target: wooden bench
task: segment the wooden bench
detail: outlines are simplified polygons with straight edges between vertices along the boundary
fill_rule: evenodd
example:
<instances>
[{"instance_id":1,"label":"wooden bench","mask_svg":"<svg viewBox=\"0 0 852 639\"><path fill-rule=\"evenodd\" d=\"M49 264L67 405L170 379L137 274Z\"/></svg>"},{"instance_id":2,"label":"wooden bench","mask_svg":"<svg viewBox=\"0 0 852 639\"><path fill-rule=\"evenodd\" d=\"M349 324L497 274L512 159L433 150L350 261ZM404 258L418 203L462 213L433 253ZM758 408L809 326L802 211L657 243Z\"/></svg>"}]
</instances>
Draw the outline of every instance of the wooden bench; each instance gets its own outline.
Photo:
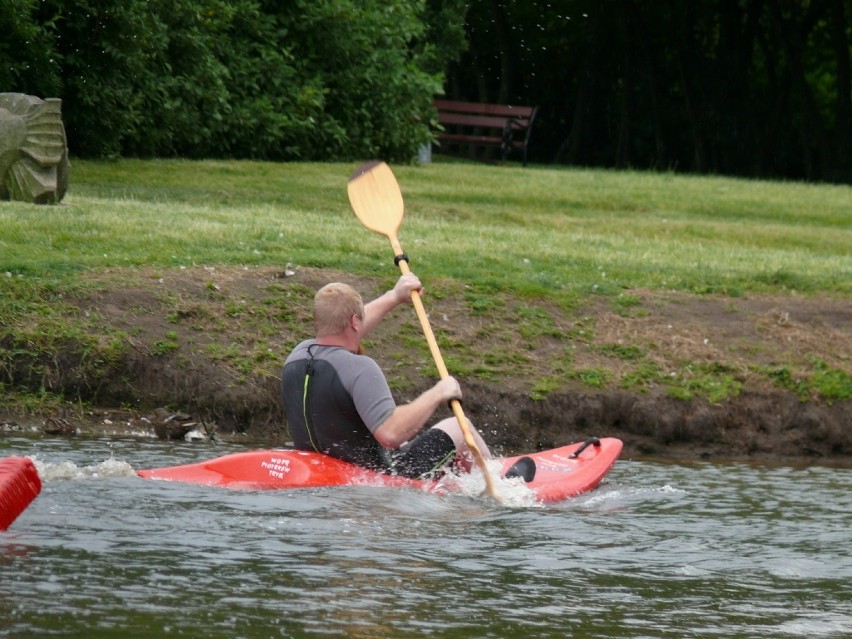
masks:
<instances>
[{"instance_id":1,"label":"wooden bench","mask_svg":"<svg viewBox=\"0 0 852 639\"><path fill-rule=\"evenodd\" d=\"M498 147L504 161L512 150L522 151L523 165L527 164L527 152L532 126L539 107L489 104L436 99L432 102L438 112L438 121L445 129L438 133L437 139L442 142L467 146L471 148L482 147Z\"/></svg>"}]
</instances>

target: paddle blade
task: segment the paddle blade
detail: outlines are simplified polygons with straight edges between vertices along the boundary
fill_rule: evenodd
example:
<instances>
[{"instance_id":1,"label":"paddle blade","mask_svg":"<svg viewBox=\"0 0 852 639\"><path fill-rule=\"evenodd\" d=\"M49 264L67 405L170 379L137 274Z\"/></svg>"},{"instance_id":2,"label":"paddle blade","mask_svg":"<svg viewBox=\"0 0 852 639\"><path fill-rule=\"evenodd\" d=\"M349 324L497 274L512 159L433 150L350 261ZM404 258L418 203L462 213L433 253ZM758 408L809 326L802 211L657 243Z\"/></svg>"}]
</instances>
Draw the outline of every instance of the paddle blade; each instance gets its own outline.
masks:
<instances>
[{"instance_id":1,"label":"paddle blade","mask_svg":"<svg viewBox=\"0 0 852 639\"><path fill-rule=\"evenodd\" d=\"M22 457L10 457L0 460L0 531L6 530L18 516L35 498L41 492L41 481L34 465L30 459Z\"/></svg>"},{"instance_id":2,"label":"paddle blade","mask_svg":"<svg viewBox=\"0 0 852 639\"><path fill-rule=\"evenodd\" d=\"M389 166L385 162L373 161L364 164L357 169L350 178L348 184L348 194L352 208L364 226L373 231L391 238L396 237L403 218L404 207L402 195L397 182Z\"/></svg>"}]
</instances>

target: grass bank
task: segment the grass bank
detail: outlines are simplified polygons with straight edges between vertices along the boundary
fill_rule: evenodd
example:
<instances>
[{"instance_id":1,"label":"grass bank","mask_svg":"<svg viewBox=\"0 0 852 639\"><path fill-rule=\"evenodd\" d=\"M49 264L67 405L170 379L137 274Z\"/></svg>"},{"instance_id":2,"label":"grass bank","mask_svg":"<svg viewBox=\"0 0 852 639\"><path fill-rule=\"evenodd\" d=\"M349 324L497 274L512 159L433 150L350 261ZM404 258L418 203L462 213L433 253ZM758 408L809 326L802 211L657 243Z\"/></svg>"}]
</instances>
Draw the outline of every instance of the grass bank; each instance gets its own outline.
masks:
<instances>
[{"instance_id":1,"label":"grass bank","mask_svg":"<svg viewBox=\"0 0 852 639\"><path fill-rule=\"evenodd\" d=\"M852 295L852 188L645 173L499 167L441 163L420 167L394 167L408 209L400 237L423 277L454 279L480 288L543 297L565 304L583 295L612 295L635 288L671 289L694 293L720 292L735 296L753 292ZM231 162L127 161L112 163L74 162L70 192L61 207L35 207L8 202L0 205L2 268L11 275L70 280L80 270L142 265L173 268L195 264L261 265L290 263L351 270L363 274L387 275L387 248L380 238L367 236L348 206L345 184L353 166L329 164L274 164Z\"/></svg>"},{"instance_id":2,"label":"grass bank","mask_svg":"<svg viewBox=\"0 0 852 639\"><path fill-rule=\"evenodd\" d=\"M720 402L738 395L751 384L763 384L796 394L801 400L840 401L852 399L848 313L843 312L852 298L852 188L649 173L437 163L419 167L394 167L408 211L399 237L439 314L463 318L467 330L448 325L439 333L453 374L496 384L521 378L525 394L536 401L565 388L619 389L640 393L658 389L672 397ZM116 162L74 162L69 193L61 206L47 207L0 202L0 385L7 399L36 407L58 401L96 402L99 384L139 342L138 332L108 321L94 308L82 313L78 300L129 284L135 272L151 283L188 271L325 269L390 286L397 274L387 240L363 229L349 207L345 185L354 165L120 160ZM269 285L248 314L238 295L228 297L210 274L205 305L165 290L158 296L167 326L144 347L151 357L164 357L184 347L180 326L227 335L230 345L205 346L208 355L244 376L275 377L284 350L304 334L310 287ZM811 317L820 318L819 301L829 304L824 336L796 350L774 349L772 339L738 340L735 329L721 348L708 356L708 337L690 336L696 347L674 349L675 338L660 334L673 320L652 324L651 316L699 316L711 301L716 313L704 321L717 325L766 299L785 300L785 309L809 305ZM404 330L389 355L402 369L429 357L415 326ZM76 382L57 383L57 368L73 369ZM761 307L764 314L787 313L772 302Z\"/></svg>"}]
</instances>

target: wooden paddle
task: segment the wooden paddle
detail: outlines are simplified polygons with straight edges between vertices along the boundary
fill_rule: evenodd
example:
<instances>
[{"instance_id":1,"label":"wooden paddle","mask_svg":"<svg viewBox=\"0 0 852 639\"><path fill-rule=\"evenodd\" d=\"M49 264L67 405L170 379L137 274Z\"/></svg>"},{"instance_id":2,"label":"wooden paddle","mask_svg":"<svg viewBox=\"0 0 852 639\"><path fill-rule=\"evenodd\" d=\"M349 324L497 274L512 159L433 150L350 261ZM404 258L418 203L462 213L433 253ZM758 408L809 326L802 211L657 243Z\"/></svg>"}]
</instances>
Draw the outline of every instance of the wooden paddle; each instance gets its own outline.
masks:
<instances>
[{"instance_id":1,"label":"wooden paddle","mask_svg":"<svg viewBox=\"0 0 852 639\"><path fill-rule=\"evenodd\" d=\"M357 169L348 181L348 193L351 205L360 221L370 230L388 237L394 252L395 261L404 275L410 272L407 260L397 237L404 213L404 204L399 186L390 168L383 162L374 161L366 163ZM470 427L458 400L452 400L450 404L466 443L485 478L487 494L499 501L491 474L471 432ZM418 291L413 291L411 297L441 379L449 376Z\"/></svg>"}]
</instances>

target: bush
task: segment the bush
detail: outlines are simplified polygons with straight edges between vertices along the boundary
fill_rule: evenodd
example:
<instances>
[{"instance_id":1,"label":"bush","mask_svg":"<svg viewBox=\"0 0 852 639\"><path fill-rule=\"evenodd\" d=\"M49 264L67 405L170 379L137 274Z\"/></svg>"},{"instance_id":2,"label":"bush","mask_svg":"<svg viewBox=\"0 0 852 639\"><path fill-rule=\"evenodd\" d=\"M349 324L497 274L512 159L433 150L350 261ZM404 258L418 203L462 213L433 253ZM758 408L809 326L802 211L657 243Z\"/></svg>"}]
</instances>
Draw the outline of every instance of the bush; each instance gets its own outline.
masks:
<instances>
[{"instance_id":1,"label":"bush","mask_svg":"<svg viewBox=\"0 0 852 639\"><path fill-rule=\"evenodd\" d=\"M71 153L85 157L162 156L321 160L378 157L393 161L409 161L430 137L431 97L441 90L446 57L458 54L464 44L461 1L421 0L294 0L283 4L272 0L57 0L0 0L0 23L20 46L0 48L6 83L13 90L61 97ZM429 37L440 38L441 50L430 42ZM28 71L39 65L38 81Z\"/></svg>"}]
</instances>

